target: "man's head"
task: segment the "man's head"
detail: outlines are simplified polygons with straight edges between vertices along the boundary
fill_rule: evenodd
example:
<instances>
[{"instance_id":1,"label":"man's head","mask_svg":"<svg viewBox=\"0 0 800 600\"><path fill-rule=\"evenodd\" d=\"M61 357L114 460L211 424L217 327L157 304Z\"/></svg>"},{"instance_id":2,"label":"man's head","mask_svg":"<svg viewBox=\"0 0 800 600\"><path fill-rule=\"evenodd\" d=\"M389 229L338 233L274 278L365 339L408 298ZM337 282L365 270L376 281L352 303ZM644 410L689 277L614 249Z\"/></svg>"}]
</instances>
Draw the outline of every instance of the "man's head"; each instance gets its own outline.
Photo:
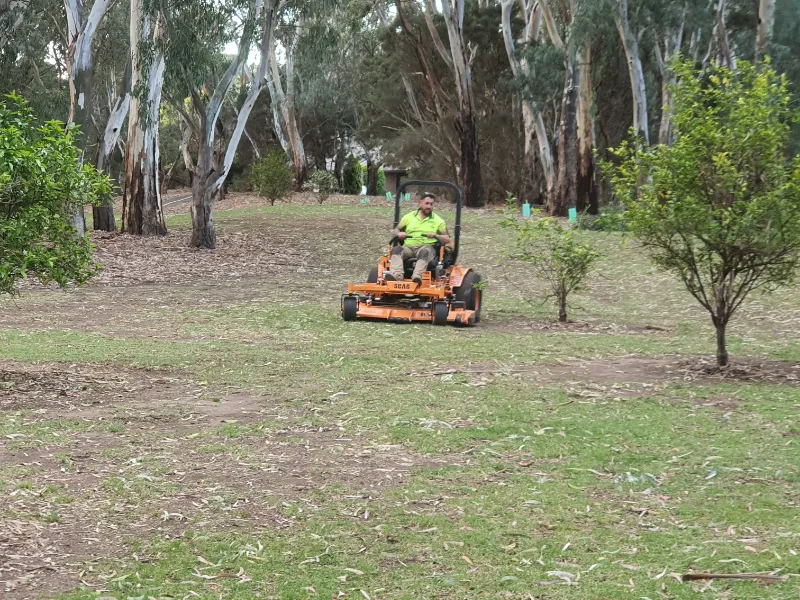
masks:
<instances>
[{"instance_id":1,"label":"man's head","mask_svg":"<svg viewBox=\"0 0 800 600\"><path fill-rule=\"evenodd\" d=\"M427 217L431 215L433 210L433 207L435 199L435 195L429 192L425 192L422 196L419 203L419 210Z\"/></svg>"}]
</instances>

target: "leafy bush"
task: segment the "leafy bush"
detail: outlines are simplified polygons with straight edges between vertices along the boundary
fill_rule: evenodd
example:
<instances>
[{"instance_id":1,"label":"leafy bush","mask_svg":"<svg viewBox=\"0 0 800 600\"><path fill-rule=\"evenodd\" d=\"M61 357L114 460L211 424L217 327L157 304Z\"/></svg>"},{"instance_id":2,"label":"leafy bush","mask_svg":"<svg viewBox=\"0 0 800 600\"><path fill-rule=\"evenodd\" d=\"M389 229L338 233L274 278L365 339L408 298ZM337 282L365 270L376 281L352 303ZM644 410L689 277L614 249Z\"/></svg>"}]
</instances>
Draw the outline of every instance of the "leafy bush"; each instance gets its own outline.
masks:
<instances>
[{"instance_id":1,"label":"leafy bush","mask_svg":"<svg viewBox=\"0 0 800 600\"><path fill-rule=\"evenodd\" d=\"M78 166L79 151L74 143L75 128L68 128L65 133L62 123L53 121L37 125L28 106L20 97L10 95L0 106L0 294L15 294L15 282L31 276L46 284L53 282L64 288L68 283L83 284L96 272L96 265L91 262L92 247L86 236L78 236L72 225L72 214L86 204L97 204L110 198L111 186L109 178L89 165Z\"/></svg>"},{"instance_id":2,"label":"leafy bush","mask_svg":"<svg viewBox=\"0 0 800 600\"><path fill-rule=\"evenodd\" d=\"M250 183L257 194L268 199L272 206L278 200L282 199L292 190L293 174L288 165L285 154L282 150L272 150L259 160L254 162L250 167L249 178Z\"/></svg>"},{"instance_id":3,"label":"leafy bush","mask_svg":"<svg viewBox=\"0 0 800 600\"><path fill-rule=\"evenodd\" d=\"M321 204L331 195L337 192L338 188L338 182L336 176L330 172L322 170L316 170L311 173L303 187L304 191L310 191L316 193L318 203Z\"/></svg>"},{"instance_id":4,"label":"leafy bush","mask_svg":"<svg viewBox=\"0 0 800 600\"><path fill-rule=\"evenodd\" d=\"M383 169L379 169L377 175L377 188L376 192L378 196L385 196L386 191L385 188L386 178Z\"/></svg>"},{"instance_id":5,"label":"leafy bush","mask_svg":"<svg viewBox=\"0 0 800 600\"><path fill-rule=\"evenodd\" d=\"M357 195L361 194L362 186L366 184L367 180L367 166L361 164L358 158L354 156L350 156L347 160L344 169L344 188L343 193L350 195ZM383 169L379 169L377 173L377 185L376 194L380 196L384 196L386 192L385 188L386 180Z\"/></svg>"},{"instance_id":6,"label":"leafy bush","mask_svg":"<svg viewBox=\"0 0 800 600\"><path fill-rule=\"evenodd\" d=\"M576 232L568 228L564 228L556 218L539 218L540 211L534 211L530 219L519 218L516 199L513 195L509 195L501 226L514 232L515 236L515 251L511 257L531 264L536 277L545 281L548 288L545 300L552 298L556 300L559 311L559 321L567 322L567 300L571 292L585 289L584 280L593 268L600 255L588 244L581 242Z\"/></svg>"},{"instance_id":7,"label":"leafy bush","mask_svg":"<svg viewBox=\"0 0 800 600\"><path fill-rule=\"evenodd\" d=\"M356 195L361 193L362 183L362 172L363 170L359 160L354 156L349 156L345 164L343 176L344 189L343 192L350 195Z\"/></svg>"},{"instance_id":8,"label":"leafy bush","mask_svg":"<svg viewBox=\"0 0 800 600\"><path fill-rule=\"evenodd\" d=\"M583 213L579 215L576 223L576 228L584 230L615 232L624 232L628 231L628 225L624 207L619 203L611 203L601 208L598 215L591 215L587 213Z\"/></svg>"},{"instance_id":9,"label":"leafy bush","mask_svg":"<svg viewBox=\"0 0 800 600\"><path fill-rule=\"evenodd\" d=\"M736 74L722 68L713 68L702 78L690 62L671 64L677 76L673 122L676 139L672 146L641 147L637 141L625 143L612 152L620 164L603 166L610 173L615 192L623 200L631 232L638 238L657 266L680 277L691 295L708 311L716 330L718 366L728 365L725 335L727 323L753 289L769 290L792 283L800 263L800 155L792 160L786 156L795 115L785 77L778 77L766 62L759 70L740 60Z\"/></svg>"}]
</instances>

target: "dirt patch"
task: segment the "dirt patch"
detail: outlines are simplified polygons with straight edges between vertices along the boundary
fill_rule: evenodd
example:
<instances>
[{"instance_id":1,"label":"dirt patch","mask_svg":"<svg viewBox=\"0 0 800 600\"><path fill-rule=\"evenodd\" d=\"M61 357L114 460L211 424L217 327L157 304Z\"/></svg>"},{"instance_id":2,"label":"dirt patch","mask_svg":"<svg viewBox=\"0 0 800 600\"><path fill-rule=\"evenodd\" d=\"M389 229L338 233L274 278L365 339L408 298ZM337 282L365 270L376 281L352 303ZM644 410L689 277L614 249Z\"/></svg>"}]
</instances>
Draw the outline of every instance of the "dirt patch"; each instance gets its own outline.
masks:
<instances>
[{"instance_id":1,"label":"dirt patch","mask_svg":"<svg viewBox=\"0 0 800 600\"><path fill-rule=\"evenodd\" d=\"M304 408L241 392L208 389L164 372L87 365L25 364L2 360L0 370L0 415L8 415L26 433L69 418L56 437L42 434L0 437L0 497L4 509L0 514L0 594L9 599L49 596L76 587L88 562L125 556L128 541L177 537L188 531L252 531L264 528L293 528L293 506L313 511L321 493L343 499L365 498L403 483L414 469L459 464L465 457L427 457L397 445L377 444L356 432L310 425Z\"/></svg>"},{"instance_id":2,"label":"dirt patch","mask_svg":"<svg viewBox=\"0 0 800 600\"><path fill-rule=\"evenodd\" d=\"M656 357L627 356L609 360L567 360L545 365L518 365L510 367L489 363L474 363L467 367L442 368L426 372L411 372L408 376L433 376L450 377L458 373L466 374L470 380L470 385L486 385L492 377L501 376L532 377L544 384L568 385L574 383L588 383L596 389L608 391L608 385L615 393L622 386L636 384L650 390L676 383L694 383L704 385L729 381L783 385L800 386L800 363L776 360L769 361L743 358L737 358L729 368L718 369L713 360L703 357L670 356Z\"/></svg>"},{"instance_id":3,"label":"dirt patch","mask_svg":"<svg viewBox=\"0 0 800 600\"><path fill-rule=\"evenodd\" d=\"M569 321L565 323L544 318L534 319L527 318L519 319L499 319L493 318L481 326L489 330L517 334L528 331L563 333L576 333L588 335L648 335L668 333L673 331L667 328L650 324L638 325L581 321Z\"/></svg>"},{"instance_id":4,"label":"dirt patch","mask_svg":"<svg viewBox=\"0 0 800 600\"><path fill-rule=\"evenodd\" d=\"M727 367L720 368L716 365L716 361L706 357L682 358L678 364L687 374L701 381L765 383L780 385L800 386L800 363L777 360L769 360L741 357L735 357Z\"/></svg>"},{"instance_id":5,"label":"dirt patch","mask_svg":"<svg viewBox=\"0 0 800 600\"><path fill-rule=\"evenodd\" d=\"M186 381L154 371L116 369L112 370L107 367L66 365L56 363L35 365L10 361L0 361L0 411L23 410L32 410L51 418L96 418L112 407L131 402L148 402L158 396L167 395L185 387Z\"/></svg>"},{"instance_id":6,"label":"dirt patch","mask_svg":"<svg viewBox=\"0 0 800 600\"><path fill-rule=\"evenodd\" d=\"M725 412L734 410L738 408L740 403L736 398L731 397L721 396L722 397L702 398L693 398L691 402L697 406L708 408L713 408Z\"/></svg>"}]
</instances>

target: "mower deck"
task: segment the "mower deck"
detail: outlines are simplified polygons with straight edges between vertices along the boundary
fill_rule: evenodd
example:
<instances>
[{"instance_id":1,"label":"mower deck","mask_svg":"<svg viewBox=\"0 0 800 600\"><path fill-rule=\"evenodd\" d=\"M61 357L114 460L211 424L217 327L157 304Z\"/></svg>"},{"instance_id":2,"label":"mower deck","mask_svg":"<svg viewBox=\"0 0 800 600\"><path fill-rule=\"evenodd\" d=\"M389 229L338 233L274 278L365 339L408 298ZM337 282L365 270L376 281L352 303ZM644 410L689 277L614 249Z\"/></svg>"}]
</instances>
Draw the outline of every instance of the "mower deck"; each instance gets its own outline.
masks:
<instances>
[{"instance_id":1,"label":"mower deck","mask_svg":"<svg viewBox=\"0 0 800 600\"><path fill-rule=\"evenodd\" d=\"M476 318L476 311L468 309L456 302L447 302L447 298L452 295L446 281L433 282L426 276L421 285L409 280L399 281L383 281L374 283L348 284L348 294L343 297L342 311L347 298L355 299L356 305L355 318L376 319L399 323L422 322L432 323L437 321L436 317L443 321L446 306L446 323L467 326L474 325ZM441 307L439 316L435 314L437 304Z\"/></svg>"}]
</instances>

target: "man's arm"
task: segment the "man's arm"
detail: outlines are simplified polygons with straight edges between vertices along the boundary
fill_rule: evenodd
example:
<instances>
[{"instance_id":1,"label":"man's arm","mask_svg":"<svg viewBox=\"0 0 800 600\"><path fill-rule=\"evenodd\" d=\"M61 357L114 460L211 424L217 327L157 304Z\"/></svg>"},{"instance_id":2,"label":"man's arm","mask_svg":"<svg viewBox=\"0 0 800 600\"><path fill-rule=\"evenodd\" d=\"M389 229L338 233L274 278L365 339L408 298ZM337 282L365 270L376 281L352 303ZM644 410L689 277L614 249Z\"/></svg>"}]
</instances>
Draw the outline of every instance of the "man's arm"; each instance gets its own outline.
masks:
<instances>
[{"instance_id":1,"label":"man's arm","mask_svg":"<svg viewBox=\"0 0 800 600\"><path fill-rule=\"evenodd\" d=\"M402 241L406 238L405 229L407 224L407 220L405 216L399 222L397 227L392 230L391 233L392 238L396 237Z\"/></svg>"},{"instance_id":2,"label":"man's arm","mask_svg":"<svg viewBox=\"0 0 800 600\"><path fill-rule=\"evenodd\" d=\"M446 226L443 224L439 229L438 233L434 234L430 233L426 236L430 238L435 237L441 245L446 245L450 243L450 238L447 232Z\"/></svg>"}]
</instances>

